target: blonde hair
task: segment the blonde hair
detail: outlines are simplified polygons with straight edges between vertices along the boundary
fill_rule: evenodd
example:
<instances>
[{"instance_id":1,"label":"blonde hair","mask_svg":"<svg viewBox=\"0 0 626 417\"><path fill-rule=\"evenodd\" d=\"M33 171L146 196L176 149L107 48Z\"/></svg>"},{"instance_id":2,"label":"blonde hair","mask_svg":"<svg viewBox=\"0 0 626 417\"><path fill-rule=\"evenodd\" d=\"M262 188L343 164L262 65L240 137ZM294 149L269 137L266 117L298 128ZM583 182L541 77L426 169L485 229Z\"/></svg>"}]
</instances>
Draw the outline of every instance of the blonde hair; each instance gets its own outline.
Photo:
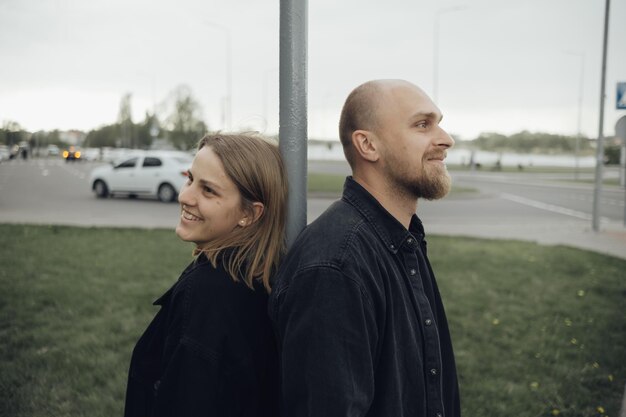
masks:
<instances>
[{"instance_id":1,"label":"blonde hair","mask_svg":"<svg viewBox=\"0 0 626 417\"><path fill-rule=\"evenodd\" d=\"M225 262L225 268L235 281L243 280L248 287L253 288L254 279L261 281L267 291L271 292L270 277L275 271L285 250L285 241L284 237L287 197L287 181L281 156L277 144L255 134L218 134L205 135L198 144L198 151L207 145L221 159L226 174L236 185L241 196L241 210L253 216L253 203L258 202L262 203L264 208L259 218L247 227L236 228L233 232L202 247L196 249L195 254L204 253L213 265L217 267L218 259Z\"/></svg>"}]
</instances>

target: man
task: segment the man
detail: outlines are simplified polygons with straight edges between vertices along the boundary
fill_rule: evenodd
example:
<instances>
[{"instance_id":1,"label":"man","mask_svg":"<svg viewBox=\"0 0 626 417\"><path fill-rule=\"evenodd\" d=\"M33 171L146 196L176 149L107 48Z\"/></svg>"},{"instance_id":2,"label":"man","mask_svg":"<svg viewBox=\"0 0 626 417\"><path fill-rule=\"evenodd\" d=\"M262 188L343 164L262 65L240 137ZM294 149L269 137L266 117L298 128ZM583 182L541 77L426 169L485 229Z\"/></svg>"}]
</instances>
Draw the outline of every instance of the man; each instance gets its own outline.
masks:
<instances>
[{"instance_id":1,"label":"man","mask_svg":"<svg viewBox=\"0 0 626 417\"><path fill-rule=\"evenodd\" d=\"M450 178L443 161L454 141L440 126L441 112L423 91L411 83L400 80L375 80L357 87L346 100L340 119L340 139L354 175L346 180L342 199L336 202L301 233L280 268L270 302L270 313L278 335L281 351L282 415L289 417L311 416L456 417L460 415L458 387L454 357L446 318L434 275L427 258L423 227L416 213L418 198L437 199L446 195L450 187Z\"/></svg>"}]
</instances>

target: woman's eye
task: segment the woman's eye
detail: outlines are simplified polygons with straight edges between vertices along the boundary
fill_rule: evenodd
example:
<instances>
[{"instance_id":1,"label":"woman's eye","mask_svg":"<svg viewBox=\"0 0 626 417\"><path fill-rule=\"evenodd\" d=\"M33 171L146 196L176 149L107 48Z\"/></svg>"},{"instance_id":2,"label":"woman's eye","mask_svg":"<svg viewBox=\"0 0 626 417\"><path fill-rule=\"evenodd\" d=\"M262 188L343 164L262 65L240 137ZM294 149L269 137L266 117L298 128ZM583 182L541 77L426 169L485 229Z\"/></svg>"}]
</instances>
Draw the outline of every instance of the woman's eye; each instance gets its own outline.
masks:
<instances>
[{"instance_id":1,"label":"woman's eye","mask_svg":"<svg viewBox=\"0 0 626 417\"><path fill-rule=\"evenodd\" d=\"M213 190L209 187L205 186L204 188L203 186L203 190L207 193L213 193Z\"/></svg>"}]
</instances>

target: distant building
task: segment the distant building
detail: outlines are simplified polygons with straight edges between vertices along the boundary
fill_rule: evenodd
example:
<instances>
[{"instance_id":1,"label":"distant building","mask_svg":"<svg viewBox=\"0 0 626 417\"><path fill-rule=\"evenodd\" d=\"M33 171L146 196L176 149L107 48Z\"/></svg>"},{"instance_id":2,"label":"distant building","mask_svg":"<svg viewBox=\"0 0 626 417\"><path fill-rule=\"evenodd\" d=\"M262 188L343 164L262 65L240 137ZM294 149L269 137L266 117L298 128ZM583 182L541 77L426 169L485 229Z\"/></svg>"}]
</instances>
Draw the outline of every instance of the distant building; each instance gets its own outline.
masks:
<instances>
[{"instance_id":1,"label":"distant building","mask_svg":"<svg viewBox=\"0 0 626 417\"><path fill-rule=\"evenodd\" d=\"M176 149L173 145L168 139L164 138L155 138L152 142L150 148L152 150L176 150Z\"/></svg>"},{"instance_id":2,"label":"distant building","mask_svg":"<svg viewBox=\"0 0 626 417\"><path fill-rule=\"evenodd\" d=\"M60 140L70 145L74 146L78 146L82 145L86 136L84 132L76 130L65 131L59 132L59 136Z\"/></svg>"}]
</instances>

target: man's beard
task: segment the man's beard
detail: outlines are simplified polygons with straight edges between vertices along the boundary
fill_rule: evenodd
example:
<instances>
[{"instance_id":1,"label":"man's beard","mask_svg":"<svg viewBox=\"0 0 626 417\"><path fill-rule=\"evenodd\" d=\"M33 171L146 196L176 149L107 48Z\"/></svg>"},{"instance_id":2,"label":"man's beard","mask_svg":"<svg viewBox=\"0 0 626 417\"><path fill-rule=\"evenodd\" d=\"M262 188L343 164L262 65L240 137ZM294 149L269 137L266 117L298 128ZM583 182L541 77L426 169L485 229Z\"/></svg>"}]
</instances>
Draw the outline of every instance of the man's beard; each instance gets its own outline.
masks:
<instances>
[{"instance_id":1,"label":"man's beard","mask_svg":"<svg viewBox=\"0 0 626 417\"><path fill-rule=\"evenodd\" d=\"M406 163L399 162L396 158L392 157L387 159L387 171L393 186L398 192L409 195L417 199L421 198L429 200L433 200L440 199L447 195L451 187L451 178L444 164L427 162L429 158L440 156L442 154L432 152L423 156L420 169L418 173L411 172Z\"/></svg>"}]
</instances>

